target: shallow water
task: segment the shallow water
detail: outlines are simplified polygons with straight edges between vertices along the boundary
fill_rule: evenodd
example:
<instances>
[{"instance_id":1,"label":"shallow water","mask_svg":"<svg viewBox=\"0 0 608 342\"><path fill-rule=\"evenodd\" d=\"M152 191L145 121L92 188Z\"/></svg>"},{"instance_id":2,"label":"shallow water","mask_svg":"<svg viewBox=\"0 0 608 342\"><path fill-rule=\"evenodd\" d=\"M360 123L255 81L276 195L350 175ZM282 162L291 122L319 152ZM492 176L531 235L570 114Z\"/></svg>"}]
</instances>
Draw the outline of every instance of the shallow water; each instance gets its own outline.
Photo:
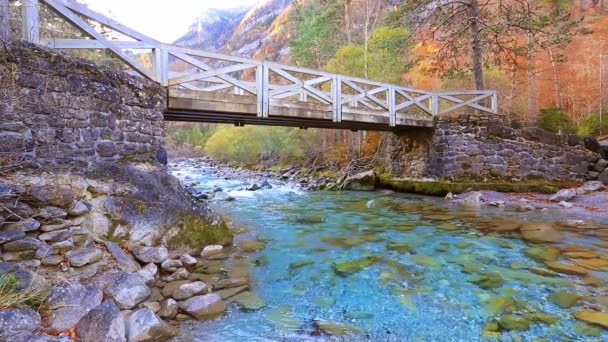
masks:
<instances>
[{"instance_id":1,"label":"shallow water","mask_svg":"<svg viewBox=\"0 0 608 342\"><path fill-rule=\"evenodd\" d=\"M499 225L502 219L541 222L569 218L559 211L542 213L512 212L497 208L486 208L478 212L468 212L441 199L403 194L348 192L306 192L270 181L274 188L252 192L241 190L248 180L226 180L212 175L212 170L182 167L172 170L182 181L199 181L198 190L208 190L217 185L236 198L233 202L218 202L213 206L237 227L246 226L249 232L235 236L235 242L257 238L268 242L264 250L244 256L252 262L263 257L269 262L251 269L253 289L265 303L264 308L251 312L241 311L232 303L227 316L209 321L182 324L182 340L209 341L300 341L304 340L393 341L456 341L493 340L508 341L522 339L528 341L543 337L549 340L608 340L608 332L599 329L601 336L583 336L580 324L572 316L577 307L563 310L548 300L549 294L557 289L589 295L605 295L606 287L591 287L580 284L580 277L563 275L548 277L532 274L524 267L544 267L523 255L522 249L530 245L516 237L510 237L505 233L487 233L488 224ZM506 331L482 338L484 324L498 320L508 312L520 315L541 312L558 316L560 321L552 325L535 321L525 331ZM351 275L341 276L334 271L336 262L355 260L367 256L382 257L379 261ZM318 331L316 322L328 321L356 328L357 333L342 337L326 335L314 336ZM575 243L587 245L601 252L605 250L594 245L600 241L598 237L565 232L566 238L562 245ZM503 285L483 289L472 281L485 274L499 274L505 281ZM497 296L513 299L516 304L501 313L494 309ZM606 272L591 273L606 278ZM298 261L305 265L296 268Z\"/></svg>"}]
</instances>

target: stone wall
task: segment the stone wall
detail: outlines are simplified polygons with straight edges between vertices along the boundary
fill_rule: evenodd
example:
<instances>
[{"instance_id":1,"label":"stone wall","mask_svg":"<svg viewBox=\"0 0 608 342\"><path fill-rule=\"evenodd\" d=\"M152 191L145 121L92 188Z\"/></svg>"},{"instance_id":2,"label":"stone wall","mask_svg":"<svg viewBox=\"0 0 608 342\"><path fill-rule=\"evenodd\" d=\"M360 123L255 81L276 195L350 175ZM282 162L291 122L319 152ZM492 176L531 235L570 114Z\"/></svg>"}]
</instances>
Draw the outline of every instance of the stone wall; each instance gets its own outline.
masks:
<instances>
[{"instance_id":1,"label":"stone wall","mask_svg":"<svg viewBox=\"0 0 608 342\"><path fill-rule=\"evenodd\" d=\"M501 180L520 180L534 178L554 180L581 180L588 177L588 172L599 157L584 147L582 140L574 135L558 135L536 128L514 129L502 124L499 117L469 116L456 119L439 120L433 134L425 133L412 134L406 131L392 138L395 152L389 165L392 175L402 177L432 177L454 179Z\"/></svg>"},{"instance_id":2,"label":"stone wall","mask_svg":"<svg viewBox=\"0 0 608 342\"><path fill-rule=\"evenodd\" d=\"M30 161L41 163L72 163L87 164L92 161L107 160L117 160L127 157L140 160L167 159L163 147L163 124L162 107L164 103L164 94L161 87L150 81L118 71L97 66L87 61L78 59L23 43L17 43L7 49L0 49L0 154L11 154L13 159L25 156Z\"/></svg>"}]
</instances>

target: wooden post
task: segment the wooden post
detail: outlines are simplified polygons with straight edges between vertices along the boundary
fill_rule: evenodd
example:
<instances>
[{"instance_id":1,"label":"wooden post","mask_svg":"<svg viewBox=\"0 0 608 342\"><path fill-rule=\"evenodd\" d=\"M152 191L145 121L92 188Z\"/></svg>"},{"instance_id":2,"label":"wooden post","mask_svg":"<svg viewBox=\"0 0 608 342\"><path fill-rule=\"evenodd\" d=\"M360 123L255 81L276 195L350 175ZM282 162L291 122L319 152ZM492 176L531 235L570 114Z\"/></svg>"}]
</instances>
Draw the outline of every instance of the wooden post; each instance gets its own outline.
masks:
<instances>
[{"instance_id":1,"label":"wooden post","mask_svg":"<svg viewBox=\"0 0 608 342\"><path fill-rule=\"evenodd\" d=\"M387 101L389 109L389 126L394 127L396 126L396 102L395 91L394 87L390 86L388 89L387 96Z\"/></svg>"},{"instance_id":2,"label":"wooden post","mask_svg":"<svg viewBox=\"0 0 608 342\"><path fill-rule=\"evenodd\" d=\"M498 114L498 97L497 92L493 92L491 99L491 105L492 113L497 114Z\"/></svg>"},{"instance_id":3,"label":"wooden post","mask_svg":"<svg viewBox=\"0 0 608 342\"><path fill-rule=\"evenodd\" d=\"M38 0L22 0L22 39L32 43L39 43L39 5Z\"/></svg>"},{"instance_id":4,"label":"wooden post","mask_svg":"<svg viewBox=\"0 0 608 342\"><path fill-rule=\"evenodd\" d=\"M154 61L155 73L156 81L158 82L163 86L168 86L168 53L166 49L160 48L154 48L153 51L154 57Z\"/></svg>"},{"instance_id":5,"label":"wooden post","mask_svg":"<svg viewBox=\"0 0 608 342\"><path fill-rule=\"evenodd\" d=\"M439 113L439 95L434 94L434 95L431 96L430 101L431 101L430 106L431 111L433 116L437 116Z\"/></svg>"},{"instance_id":6,"label":"wooden post","mask_svg":"<svg viewBox=\"0 0 608 342\"><path fill-rule=\"evenodd\" d=\"M0 42L9 42L11 39L10 19L9 17L10 13L9 2L8 0L0 0Z\"/></svg>"}]
</instances>

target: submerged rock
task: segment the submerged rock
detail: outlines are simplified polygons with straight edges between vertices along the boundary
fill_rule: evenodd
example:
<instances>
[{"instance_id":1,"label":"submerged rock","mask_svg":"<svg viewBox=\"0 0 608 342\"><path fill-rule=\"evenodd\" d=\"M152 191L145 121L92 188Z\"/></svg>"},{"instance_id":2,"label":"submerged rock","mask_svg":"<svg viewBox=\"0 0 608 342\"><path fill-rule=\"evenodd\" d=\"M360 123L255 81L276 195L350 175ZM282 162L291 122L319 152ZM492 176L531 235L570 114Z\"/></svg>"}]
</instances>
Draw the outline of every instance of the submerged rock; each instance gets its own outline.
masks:
<instances>
[{"instance_id":1,"label":"submerged rock","mask_svg":"<svg viewBox=\"0 0 608 342\"><path fill-rule=\"evenodd\" d=\"M552 302L558 306L563 309L567 309L572 307L581 299L580 295L563 291L557 291L550 294L548 298Z\"/></svg>"},{"instance_id":2,"label":"submerged rock","mask_svg":"<svg viewBox=\"0 0 608 342\"><path fill-rule=\"evenodd\" d=\"M541 262L550 261L554 261L558 259L560 255L560 250L556 248L552 247L528 247L523 250L524 255L536 261Z\"/></svg>"},{"instance_id":3,"label":"submerged rock","mask_svg":"<svg viewBox=\"0 0 608 342\"><path fill-rule=\"evenodd\" d=\"M586 275L590 272L584 268L575 265L556 262L546 262L547 267L550 269L559 273L573 275Z\"/></svg>"},{"instance_id":4,"label":"submerged rock","mask_svg":"<svg viewBox=\"0 0 608 342\"><path fill-rule=\"evenodd\" d=\"M253 311L258 310L264 307L265 305L264 301L258 296L255 293L248 291L239 294L233 297L233 299L239 306L242 310L249 311Z\"/></svg>"},{"instance_id":5,"label":"submerged rock","mask_svg":"<svg viewBox=\"0 0 608 342\"><path fill-rule=\"evenodd\" d=\"M322 332L328 335L335 336L344 336L360 334L365 332L364 330L358 327L350 325L336 323L324 321L316 321L315 324Z\"/></svg>"},{"instance_id":6,"label":"submerged rock","mask_svg":"<svg viewBox=\"0 0 608 342\"><path fill-rule=\"evenodd\" d=\"M334 263L334 272L340 276L348 276L358 272L374 264L383 260L382 256L369 256L350 261Z\"/></svg>"},{"instance_id":7,"label":"submerged rock","mask_svg":"<svg viewBox=\"0 0 608 342\"><path fill-rule=\"evenodd\" d=\"M541 223L529 223L523 225L520 229L523 238L528 241L538 243L542 243L546 242L555 243L561 242L562 238L562 235L560 231L556 229L553 225Z\"/></svg>"},{"instance_id":8,"label":"submerged rock","mask_svg":"<svg viewBox=\"0 0 608 342\"><path fill-rule=\"evenodd\" d=\"M600 312L591 310L579 310L573 315L577 319L589 323L601 326L604 328L608 329L608 313L604 312Z\"/></svg>"},{"instance_id":9,"label":"submerged rock","mask_svg":"<svg viewBox=\"0 0 608 342\"><path fill-rule=\"evenodd\" d=\"M525 330L529 329L530 325L530 321L526 317L518 315L512 314L508 314L501 317L498 323L503 328L509 330Z\"/></svg>"}]
</instances>

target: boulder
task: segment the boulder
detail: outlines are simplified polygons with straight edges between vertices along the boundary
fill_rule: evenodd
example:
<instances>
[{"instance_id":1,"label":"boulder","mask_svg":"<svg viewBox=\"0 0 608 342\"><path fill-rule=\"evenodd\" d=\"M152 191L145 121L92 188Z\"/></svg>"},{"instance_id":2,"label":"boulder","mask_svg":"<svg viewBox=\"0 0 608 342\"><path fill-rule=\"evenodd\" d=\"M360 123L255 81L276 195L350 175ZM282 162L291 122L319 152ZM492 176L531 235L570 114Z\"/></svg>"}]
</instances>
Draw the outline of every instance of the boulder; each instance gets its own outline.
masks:
<instances>
[{"instance_id":1,"label":"boulder","mask_svg":"<svg viewBox=\"0 0 608 342\"><path fill-rule=\"evenodd\" d=\"M568 201L572 199L576 196L577 193L575 189L564 189L560 190L549 198L551 201L555 202Z\"/></svg>"},{"instance_id":2,"label":"boulder","mask_svg":"<svg viewBox=\"0 0 608 342\"><path fill-rule=\"evenodd\" d=\"M117 263L119 268L124 271L129 272L138 272L141 268L140 264L130 255L125 252L119 245L113 242L109 241L105 241L104 243L109 252L113 256Z\"/></svg>"},{"instance_id":3,"label":"boulder","mask_svg":"<svg viewBox=\"0 0 608 342\"><path fill-rule=\"evenodd\" d=\"M577 320L579 320L596 325L603 327L604 329L608 329L608 312L601 312L590 310L578 310L574 315Z\"/></svg>"},{"instance_id":4,"label":"boulder","mask_svg":"<svg viewBox=\"0 0 608 342\"><path fill-rule=\"evenodd\" d=\"M82 216L84 219L81 224L83 228L87 229L87 230L95 235L100 236L107 236L110 232L111 222L106 215L98 211L88 212L85 216Z\"/></svg>"},{"instance_id":5,"label":"boulder","mask_svg":"<svg viewBox=\"0 0 608 342\"><path fill-rule=\"evenodd\" d=\"M137 275L141 277L143 281L147 284L153 282L158 271L158 267L153 263L149 263L138 271Z\"/></svg>"},{"instance_id":6,"label":"boulder","mask_svg":"<svg viewBox=\"0 0 608 342\"><path fill-rule=\"evenodd\" d=\"M376 181L376 175L374 171L370 170L371 171L362 172L346 178L342 184L341 187L346 190L365 191L371 191L375 189Z\"/></svg>"},{"instance_id":7,"label":"boulder","mask_svg":"<svg viewBox=\"0 0 608 342\"><path fill-rule=\"evenodd\" d=\"M80 267L100 261L102 259L103 255L102 251L96 248L80 248L72 250L66 253L66 257L68 258L70 265L76 267Z\"/></svg>"},{"instance_id":8,"label":"boulder","mask_svg":"<svg viewBox=\"0 0 608 342\"><path fill-rule=\"evenodd\" d=\"M134 312L126 321L126 328L127 338L129 342L152 342L165 340L178 335L179 333L178 329L170 325L158 317L149 308L143 308Z\"/></svg>"},{"instance_id":9,"label":"boulder","mask_svg":"<svg viewBox=\"0 0 608 342\"><path fill-rule=\"evenodd\" d=\"M160 309L158 313L160 317L172 319L176 317L178 312L179 307L177 303L174 299L170 298L168 298L161 302Z\"/></svg>"},{"instance_id":10,"label":"boulder","mask_svg":"<svg viewBox=\"0 0 608 342\"><path fill-rule=\"evenodd\" d=\"M226 309L226 305L219 294L215 293L192 297L185 301L179 303L179 307L184 311L196 318L200 320L213 317L224 313Z\"/></svg>"},{"instance_id":11,"label":"boulder","mask_svg":"<svg viewBox=\"0 0 608 342\"><path fill-rule=\"evenodd\" d=\"M104 290L104 294L109 298L113 299L121 310L130 309L147 299L150 295L150 290L140 276L125 272L121 272Z\"/></svg>"},{"instance_id":12,"label":"boulder","mask_svg":"<svg viewBox=\"0 0 608 342\"><path fill-rule=\"evenodd\" d=\"M126 341L125 323L119 309L113 300L107 300L102 303L91 310L84 316L80 320L76 326L76 334L81 341L117 342L122 342Z\"/></svg>"},{"instance_id":13,"label":"boulder","mask_svg":"<svg viewBox=\"0 0 608 342\"><path fill-rule=\"evenodd\" d=\"M149 309L156 314L157 313L160 311L160 303L156 301L149 301L141 303L138 307L141 308L147 308Z\"/></svg>"},{"instance_id":14,"label":"boulder","mask_svg":"<svg viewBox=\"0 0 608 342\"><path fill-rule=\"evenodd\" d=\"M48 232L57 230L65 228L71 225L71 221L66 220L62 219L54 219L48 221L41 225L40 230L44 232Z\"/></svg>"},{"instance_id":15,"label":"boulder","mask_svg":"<svg viewBox=\"0 0 608 342\"><path fill-rule=\"evenodd\" d=\"M220 191L221 192L216 192L213 197L213 200L218 201L234 201L235 199L234 197L224 192Z\"/></svg>"},{"instance_id":16,"label":"boulder","mask_svg":"<svg viewBox=\"0 0 608 342\"><path fill-rule=\"evenodd\" d=\"M25 237L25 238L6 243L2 246L4 251L26 251L35 250L39 248L42 244L41 240L31 237Z\"/></svg>"},{"instance_id":17,"label":"boulder","mask_svg":"<svg viewBox=\"0 0 608 342\"><path fill-rule=\"evenodd\" d=\"M608 160L606 159L601 159L596 162L594 169L597 172L601 172L605 169L608 168Z\"/></svg>"},{"instance_id":18,"label":"boulder","mask_svg":"<svg viewBox=\"0 0 608 342\"><path fill-rule=\"evenodd\" d=\"M186 266L195 266L198 262L195 258L188 254L182 254L180 257L181 262Z\"/></svg>"},{"instance_id":19,"label":"boulder","mask_svg":"<svg viewBox=\"0 0 608 342\"><path fill-rule=\"evenodd\" d=\"M206 283L199 281L195 281L197 282L183 284L176 288L173 292L173 298L177 300L183 300L203 293L207 291L208 287Z\"/></svg>"},{"instance_id":20,"label":"boulder","mask_svg":"<svg viewBox=\"0 0 608 342\"><path fill-rule=\"evenodd\" d=\"M41 323L41 317L37 312L30 308L11 308L0 311L0 341L13 341L17 342L14 337L19 334L27 333L31 333L38 329Z\"/></svg>"},{"instance_id":21,"label":"boulder","mask_svg":"<svg viewBox=\"0 0 608 342\"><path fill-rule=\"evenodd\" d=\"M161 263L161 269L172 272L175 272L178 268L183 267L183 264L181 260L177 259L167 259Z\"/></svg>"},{"instance_id":22,"label":"boulder","mask_svg":"<svg viewBox=\"0 0 608 342\"><path fill-rule=\"evenodd\" d=\"M200 254L202 258L206 258L215 255L222 253L223 249L223 245L207 245L209 246L205 246Z\"/></svg>"},{"instance_id":23,"label":"boulder","mask_svg":"<svg viewBox=\"0 0 608 342\"><path fill-rule=\"evenodd\" d=\"M587 182L586 182L580 187L576 189L578 195L579 194L583 194L596 191L605 189L607 187L600 181L589 181Z\"/></svg>"},{"instance_id":24,"label":"boulder","mask_svg":"<svg viewBox=\"0 0 608 342\"><path fill-rule=\"evenodd\" d=\"M76 283L63 283L53 287L46 301L46 305L51 311L49 315L48 322L49 327L54 331L61 332L72 327L78 323L80 319L92 309L101 303L103 296L102 292L93 286Z\"/></svg>"},{"instance_id":25,"label":"boulder","mask_svg":"<svg viewBox=\"0 0 608 342\"><path fill-rule=\"evenodd\" d=\"M160 264L164 261L169 258L169 254L167 248L163 247L137 247L133 252L137 260L144 263L153 263Z\"/></svg>"}]
</instances>

